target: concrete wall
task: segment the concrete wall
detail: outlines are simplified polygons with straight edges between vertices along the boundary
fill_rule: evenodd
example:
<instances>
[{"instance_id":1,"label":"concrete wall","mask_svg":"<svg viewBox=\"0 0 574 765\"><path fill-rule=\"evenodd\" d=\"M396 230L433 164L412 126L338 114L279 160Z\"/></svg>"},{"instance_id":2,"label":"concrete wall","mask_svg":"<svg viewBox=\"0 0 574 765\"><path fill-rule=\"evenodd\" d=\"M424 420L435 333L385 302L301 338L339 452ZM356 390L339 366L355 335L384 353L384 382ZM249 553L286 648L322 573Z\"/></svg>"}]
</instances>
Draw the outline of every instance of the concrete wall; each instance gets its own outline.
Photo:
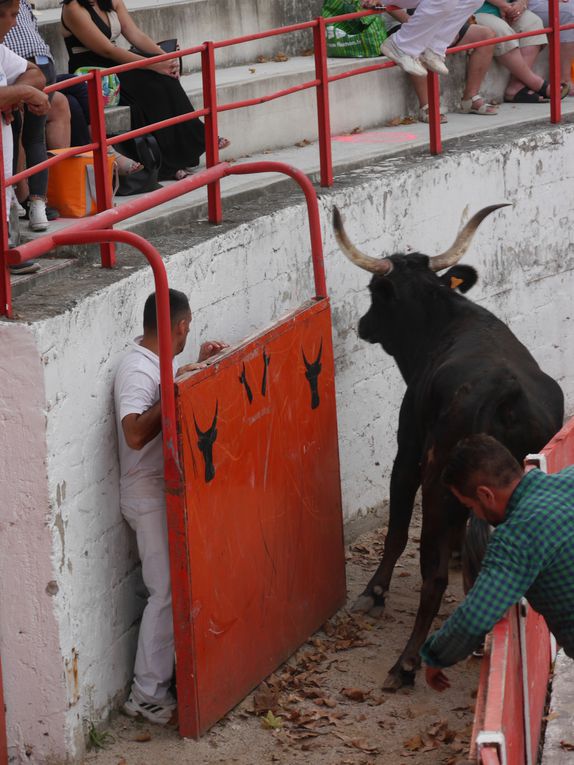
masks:
<instances>
[{"instance_id":1,"label":"concrete wall","mask_svg":"<svg viewBox=\"0 0 574 765\"><path fill-rule=\"evenodd\" d=\"M153 286L150 269L143 269L82 301L62 315L25 325L0 325L1 341L16 358L4 366L1 412L4 420L2 451L9 459L0 477L9 494L2 519L1 645L12 762L47 763L51 754L76 756L81 750L85 721L100 721L124 693L129 680L141 599L134 547L118 509L118 474L111 391L113 374L127 340L138 333L143 302ZM377 347L365 346L356 335L356 322L368 305L368 275L351 265L336 248L329 221L333 201L344 211L348 232L361 248L374 255L412 248L434 254L451 244L461 221L482 206L503 200L516 205L484 222L465 261L478 267L481 280L470 295L503 317L565 391L568 413L574 408L572 308L574 252L572 233L574 127L567 126L491 149L456 153L401 165L395 161L349 175L349 184L321 197L327 276L333 307L344 511L346 522L382 505L387 497L399 405L404 387L392 361ZM194 311L192 330L182 361L192 360L202 339L219 336L233 343L259 329L310 295L311 276L305 210L299 204L262 217L166 260L171 285L187 291ZM28 666L30 682L20 682L21 666ZM23 741L34 747L29 757L23 753Z\"/></svg>"}]
</instances>

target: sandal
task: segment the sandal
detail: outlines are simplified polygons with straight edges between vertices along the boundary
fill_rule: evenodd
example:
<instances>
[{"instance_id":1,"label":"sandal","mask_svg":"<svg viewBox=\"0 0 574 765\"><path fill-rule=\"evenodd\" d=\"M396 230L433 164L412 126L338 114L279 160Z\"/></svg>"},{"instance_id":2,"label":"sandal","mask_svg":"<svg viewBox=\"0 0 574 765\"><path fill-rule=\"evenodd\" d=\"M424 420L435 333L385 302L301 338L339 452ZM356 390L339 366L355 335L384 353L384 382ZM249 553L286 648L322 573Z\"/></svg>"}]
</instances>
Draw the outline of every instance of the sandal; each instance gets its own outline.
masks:
<instances>
[{"instance_id":1,"label":"sandal","mask_svg":"<svg viewBox=\"0 0 574 765\"><path fill-rule=\"evenodd\" d=\"M540 92L535 92L525 86L518 91L511 97L504 97L504 101L508 103L542 103L545 96L541 97ZM544 84L541 89L544 88Z\"/></svg>"},{"instance_id":2,"label":"sandal","mask_svg":"<svg viewBox=\"0 0 574 765\"><path fill-rule=\"evenodd\" d=\"M113 151L114 157L118 170L118 176L128 176L143 169L143 165L140 163L116 151Z\"/></svg>"},{"instance_id":3,"label":"sandal","mask_svg":"<svg viewBox=\"0 0 574 765\"><path fill-rule=\"evenodd\" d=\"M418 121L429 124L429 103L419 108ZM446 115L441 112L440 115L440 123L443 124L448 122Z\"/></svg>"},{"instance_id":4,"label":"sandal","mask_svg":"<svg viewBox=\"0 0 574 765\"><path fill-rule=\"evenodd\" d=\"M498 108L494 105L487 102L481 94L477 94L468 99L461 99L461 112L467 114L474 114L484 116L495 116L498 112Z\"/></svg>"},{"instance_id":5,"label":"sandal","mask_svg":"<svg viewBox=\"0 0 574 765\"><path fill-rule=\"evenodd\" d=\"M549 101L550 97L549 92L550 86L549 81L543 80L543 84L537 92L538 95L545 101ZM564 99L568 94L570 90L569 84L565 82L560 82L560 100Z\"/></svg>"},{"instance_id":6,"label":"sandal","mask_svg":"<svg viewBox=\"0 0 574 765\"><path fill-rule=\"evenodd\" d=\"M224 137L219 136L221 137L218 137L218 148L220 151L230 146L230 140Z\"/></svg>"},{"instance_id":7,"label":"sandal","mask_svg":"<svg viewBox=\"0 0 574 765\"><path fill-rule=\"evenodd\" d=\"M174 175L174 180L181 180L194 174L194 168L185 167L187 168L182 168L176 171Z\"/></svg>"}]
</instances>

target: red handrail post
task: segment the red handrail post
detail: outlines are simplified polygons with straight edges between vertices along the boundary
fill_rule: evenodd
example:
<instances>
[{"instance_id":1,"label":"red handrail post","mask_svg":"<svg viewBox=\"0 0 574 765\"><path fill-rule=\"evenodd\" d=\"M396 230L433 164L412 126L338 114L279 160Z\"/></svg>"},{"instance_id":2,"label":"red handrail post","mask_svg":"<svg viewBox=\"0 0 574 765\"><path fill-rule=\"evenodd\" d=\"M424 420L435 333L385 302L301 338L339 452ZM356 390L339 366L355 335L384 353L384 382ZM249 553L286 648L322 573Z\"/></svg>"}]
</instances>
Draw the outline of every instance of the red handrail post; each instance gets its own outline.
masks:
<instances>
[{"instance_id":1,"label":"red handrail post","mask_svg":"<svg viewBox=\"0 0 574 765\"><path fill-rule=\"evenodd\" d=\"M113 200L107 160L106 129L103 94L102 89L102 75L100 70L93 69L93 78L88 83L88 88L90 119L92 138L97 145L93 152L93 161L96 191L97 212L102 212L113 207ZM100 244L101 263L103 268L112 268L115 264L115 245L109 241Z\"/></svg>"},{"instance_id":2,"label":"red handrail post","mask_svg":"<svg viewBox=\"0 0 574 765\"><path fill-rule=\"evenodd\" d=\"M210 168L219 163L218 128L217 93L215 59L215 50L213 42L206 42L202 55L202 75L204 108L209 110L205 118L206 158L206 167ZM208 218L210 223L219 224L222 220L222 209L220 181L212 181L208 186Z\"/></svg>"},{"instance_id":3,"label":"red handrail post","mask_svg":"<svg viewBox=\"0 0 574 765\"><path fill-rule=\"evenodd\" d=\"M440 84L438 74L430 71L427 76L427 83L429 103L429 126L430 148L431 154L436 155L442 153L442 144L440 122Z\"/></svg>"},{"instance_id":4,"label":"red handrail post","mask_svg":"<svg viewBox=\"0 0 574 765\"><path fill-rule=\"evenodd\" d=\"M548 0L549 6L549 18L550 26L552 30L549 36L549 70L551 93L550 101L551 103L551 123L560 123L561 119L560 76L561 71L560 54L560 23L559 0Z\"/></svg>"},{"instance_id":5,"label":"red handrail post","mask_svg":"<svg viewBox=\"0 0 574 765\"><path fill-rule=\"evenodd\" d=\"M316 79L320 81L316 88L318 117L318 128L320 159L320 185L326 187L333 185L333 172L331 138L329 95L329 86L327 62L326 31L325 17L318 17L316 25L313 29L315 66Z\"/></svg>"},{"instance_id":6,"label":"red handrail post","mask_svg":"<svg viewBox=\"0 0 574 765\"><path fill-rule=\"evenodd\" d=\"M12 313L11 290L10 273L7 252L9 248L8 233L8 225L7 218L9 213L9 209L6 200L6 180L4 172L2 136L0 131L0 237L0 316L11 317ZM0 121L5 118L0 114Z\"/></svg>"}]
</instances>

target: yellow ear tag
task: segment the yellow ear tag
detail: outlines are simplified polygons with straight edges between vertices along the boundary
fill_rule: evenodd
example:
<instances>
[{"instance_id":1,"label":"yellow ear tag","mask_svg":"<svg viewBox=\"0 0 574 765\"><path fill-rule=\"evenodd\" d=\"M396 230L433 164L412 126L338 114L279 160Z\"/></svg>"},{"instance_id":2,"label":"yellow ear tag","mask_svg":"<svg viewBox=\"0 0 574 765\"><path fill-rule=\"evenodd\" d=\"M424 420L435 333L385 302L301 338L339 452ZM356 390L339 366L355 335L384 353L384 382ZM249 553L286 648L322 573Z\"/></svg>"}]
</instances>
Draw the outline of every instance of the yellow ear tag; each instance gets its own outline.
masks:
<instances>
[{"instance_id":1,"label":"yellow ear tag","mask_svg":"<svg viewBox=\"0 0 574 765\"><path fill-rule=\"evenodd\" d=\"M454 276L451 276L450 283L450 288L454 290L454 289L458 288L461 284L463 284L464 279L460 279Z\"/></svg>"}]
</instances>

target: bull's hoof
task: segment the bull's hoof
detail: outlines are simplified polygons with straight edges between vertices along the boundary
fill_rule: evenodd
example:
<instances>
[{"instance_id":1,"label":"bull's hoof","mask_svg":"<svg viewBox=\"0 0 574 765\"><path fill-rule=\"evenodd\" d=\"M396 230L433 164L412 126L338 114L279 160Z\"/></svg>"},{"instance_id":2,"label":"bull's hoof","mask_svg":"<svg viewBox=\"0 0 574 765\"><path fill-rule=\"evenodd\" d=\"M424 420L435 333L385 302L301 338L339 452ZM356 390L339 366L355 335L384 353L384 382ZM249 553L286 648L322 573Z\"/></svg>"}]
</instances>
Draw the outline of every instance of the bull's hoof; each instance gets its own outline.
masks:
<instances>
[{"instance_id":1,"label":"bull's hoof","mask_svg":"<svg viewBox=\"0 0 574 765\"><path fill-rule=\"evenodd\" d=\"M364 613L376 618L380 616L384 613L384 597L378 597L364 592L354 603L351 610L354 612Z\"/></svg>"},{"instance_id":2,"label":"bull's hoof","mask_svg":"<svg viewBox=\"0 0 574 765\"><path fill-rule=\"evenodd\" d=\"M394 692L403 687L414 687L416 675L416 670L406 670L401 667L393 668L388 674L383 684L382 689L388 692Z\"/></svg>"}]
</instances>

